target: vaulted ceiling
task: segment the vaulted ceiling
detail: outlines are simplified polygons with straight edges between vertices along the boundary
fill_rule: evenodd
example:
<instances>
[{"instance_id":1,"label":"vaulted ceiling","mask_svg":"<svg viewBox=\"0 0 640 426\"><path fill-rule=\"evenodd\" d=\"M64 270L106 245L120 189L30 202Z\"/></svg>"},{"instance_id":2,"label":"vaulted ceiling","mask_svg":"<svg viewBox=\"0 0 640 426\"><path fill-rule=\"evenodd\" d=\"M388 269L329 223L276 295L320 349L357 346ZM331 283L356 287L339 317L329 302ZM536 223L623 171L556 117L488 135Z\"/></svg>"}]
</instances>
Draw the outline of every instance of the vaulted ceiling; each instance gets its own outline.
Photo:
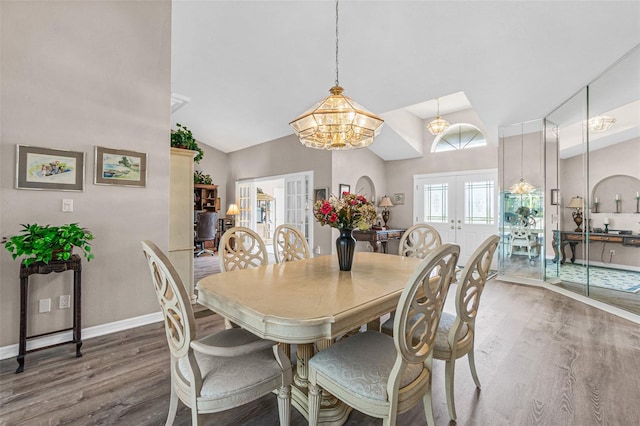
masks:
<instances>
[{"instance_id":1,"label":"vaulted ceiling","mask_svg":"<svg viewBox=\"0 0 640 426\"><path fill-rule=\"evenodd\" d=\"M472 107L489 142L497 144L499 126L541 118L594 79L640 41L640 1L371 1L341 0L339 18L339 80L347 95L386 120L385 126L370 149L385 160L418 157L425 125L436 115L436 98L440 98L440 115ZM172 114L172 128L178 122L189 127L199 141L227 153L293 134L288 122L326 96L335 79L335 1L173 1L172 31L172 92L186 99Z\"/></svg>"}]
</instances>

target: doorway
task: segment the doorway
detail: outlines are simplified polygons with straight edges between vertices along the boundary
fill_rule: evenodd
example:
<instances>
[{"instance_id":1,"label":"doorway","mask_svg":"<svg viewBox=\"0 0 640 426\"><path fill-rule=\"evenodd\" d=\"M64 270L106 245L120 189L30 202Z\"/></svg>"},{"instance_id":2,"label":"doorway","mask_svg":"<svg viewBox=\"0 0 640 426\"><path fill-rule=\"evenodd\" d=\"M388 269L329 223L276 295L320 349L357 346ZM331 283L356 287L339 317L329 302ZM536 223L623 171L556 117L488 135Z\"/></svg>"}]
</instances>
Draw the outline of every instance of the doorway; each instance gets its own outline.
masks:
<instances>
[{"instance_id":1,"label":"doorway","mask_svg":"<svg viewBox=\"0 0 640 426\"><path fill-rule=\"evenodd\" d=\"M414 175L414 218L413 223L427 223L435 228L439 232L443 242L457 243L461 248L459 264L463 266L476 248L489 236L497 233L497 169L418 175Z\"/></svg>"}]
</instances>

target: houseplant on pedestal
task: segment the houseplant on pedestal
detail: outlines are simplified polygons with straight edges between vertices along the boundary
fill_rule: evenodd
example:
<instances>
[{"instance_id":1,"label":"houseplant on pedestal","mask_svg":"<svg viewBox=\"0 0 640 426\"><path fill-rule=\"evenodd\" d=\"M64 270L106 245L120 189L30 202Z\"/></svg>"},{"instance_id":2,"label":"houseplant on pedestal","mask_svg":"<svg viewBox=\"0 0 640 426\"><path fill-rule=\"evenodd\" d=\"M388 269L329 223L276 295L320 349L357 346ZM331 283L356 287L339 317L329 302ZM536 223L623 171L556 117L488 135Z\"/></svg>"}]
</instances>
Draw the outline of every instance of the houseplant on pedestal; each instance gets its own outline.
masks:
<instances>
[{"instance_id":1,"label":"houseplant on pedestal","mask_svg":"<svg viewBox=\"0 0 640 426\"><path fill-rule=\"evenodd\" d=\"M376 212L373 203L368 201L364 196L353 194L348 192L344 192L341 199L332 195L328 200L319 200L314 205L314 216L321 224L336 228L340 231L340 236L336 241L336 247L340 269L343 271L350 271L352 266L355 246L355 240L351 234L354 229L366 230L370 228L376 217Z\"/></svg>"},{"instance_id":2,"label":"houseplant on pedestal","mask_svg":"<svg viewBox=\"0 0 640 426\"><path fill-rule=\"evenodd\" d=\"M197 163L203 158L204 152L199 146L195 138L192 133L187 127L180 124L176 123L178 129L174 132L171 133L171 147L178 148L186 149L191 150L199 152L194 158L194 162Z\"/></svg>"},{"instance_id":3,"label":"houseplant on pedestal","mask_svg":"<svg viewBox=\"0 0 640 426\"><path fill-rule=\"evenodd\" d=\"M95 238L92 233L86 229L80 227L75 223L58 226L30 224L24 225L20 234L10 237L4 246L12 255L13 260L23 255L22 263L26 266L40 261L46 264L53 260L67 260L71 257L73 248L78 247L88 262L95 257L91 252L90 241Z\"/></svg>"}]
</instances>

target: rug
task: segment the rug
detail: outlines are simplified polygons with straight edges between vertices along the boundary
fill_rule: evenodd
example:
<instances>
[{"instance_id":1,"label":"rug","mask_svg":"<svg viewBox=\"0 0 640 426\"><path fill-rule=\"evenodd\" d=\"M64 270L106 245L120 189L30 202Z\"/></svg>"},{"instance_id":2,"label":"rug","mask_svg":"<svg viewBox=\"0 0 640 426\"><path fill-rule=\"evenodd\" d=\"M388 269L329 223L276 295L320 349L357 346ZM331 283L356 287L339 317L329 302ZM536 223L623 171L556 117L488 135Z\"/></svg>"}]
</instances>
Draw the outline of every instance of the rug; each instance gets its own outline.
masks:
<instances>
[{"instance_id":1,"label":"rug","mask_svg":"<svg viewBox=\"0 0 640 426\"><path fill-rule=\"evenodd\" d=\"M614 290L635 293L640 292L640 272L622 270L591 266L589 268L589 285ZM568 262L559 266L559 278L563 281L578 283L584 283L587 272L585 265L573 264ZM547 260L547 276L551 275L555 276L556 265L551 260Z\"/></svg>"}]
</instances>

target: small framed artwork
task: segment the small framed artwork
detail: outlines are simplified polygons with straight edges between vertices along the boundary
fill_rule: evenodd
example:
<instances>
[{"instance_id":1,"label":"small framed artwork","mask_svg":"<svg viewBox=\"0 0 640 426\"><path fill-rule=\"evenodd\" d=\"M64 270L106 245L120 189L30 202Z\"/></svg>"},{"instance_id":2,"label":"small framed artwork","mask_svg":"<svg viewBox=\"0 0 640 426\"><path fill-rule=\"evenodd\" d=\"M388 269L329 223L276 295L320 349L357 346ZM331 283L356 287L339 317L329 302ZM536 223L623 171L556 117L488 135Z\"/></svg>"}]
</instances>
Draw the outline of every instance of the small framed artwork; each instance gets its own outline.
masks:
<instances>
[{"instance_id":1,"label":"small framed artwork","mask_svg":"<svg viewBox=\"0 0 640 426\"><path fill-rule=\"evenodd\" d=\"M404 205L405 203L405 193L394 193L393 198L393 205Z\"/></svg>"},{"instance_id":2,"label":"small framed artwork","mask_svg":"<svg viewBox=\"0 0 640 426\"><path fill-rule=\"evenodd\" d=\"M94 183L98 185L112 185L142 187L146 187L147 158L147 154L126 150L108 148L96 146L95 151L95 170Z\"/></svg>"},{"instance_id":3,"label":"small framed artwork","mask_svg":"<svg viewBox=\"0 0 640 426\"><path fill-rule=\"evenodd\" d=\"M339 198L342 198L344 192L350 192L350 185L346 184L339 184Z\"/></svg>"},{"instance_id":4,"label":"small framed artwork","mask_svg":"<svg viewBox=\"0 0 640 426\"><path fill-rule=\"evenodd\" d=\"M69 191L84 191L85 156L84 152L80 152L21 145L17 145L16 156L16 189L46 190Z\"/></svg>"},{"instance_id":5,"label":"small framed artwork","mask_svg":"<svg viewBox=\"0 0 640 426\"><path fill-rule=\"evenodd\" d=\"M553 205L560 205L560 194L559 189L551 189L550 200L550 204Z\"/></svg>"},{"instance_id":6,"label":"small framed artwork","mask_svg":"<svg viewBox=\"0 0 640 426\"><path fill-rule=\"evenodd\" d=\"M314 201L317 201L324 200L328 199L329 188L324 187L326 188L318 188L314 189Z\"/></svg>"}]
</instances>

